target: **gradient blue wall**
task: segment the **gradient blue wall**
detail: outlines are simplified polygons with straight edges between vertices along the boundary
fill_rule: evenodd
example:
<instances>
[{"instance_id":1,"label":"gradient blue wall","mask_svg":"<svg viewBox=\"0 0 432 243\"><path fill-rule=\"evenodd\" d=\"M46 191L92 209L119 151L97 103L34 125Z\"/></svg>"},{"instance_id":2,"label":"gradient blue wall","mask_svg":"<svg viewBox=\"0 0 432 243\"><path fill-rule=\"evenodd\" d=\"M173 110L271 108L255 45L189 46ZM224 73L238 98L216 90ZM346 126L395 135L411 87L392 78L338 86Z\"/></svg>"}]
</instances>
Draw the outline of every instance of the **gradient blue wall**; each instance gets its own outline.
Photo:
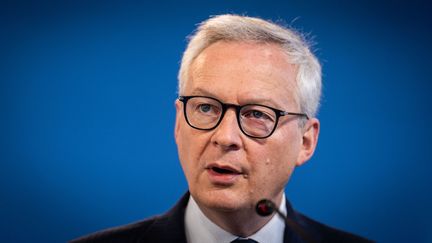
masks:
<instances>
[{"instance_id":1,"label":"gradient blue wall","mask_svg":"<svg viewBox=\"0 0 432 243\"><path fill-rule=\"evenodd\" d=\"M45 1L39 2L1 1L0 9L0 242L61 242L99 229L131 222L168 210L187 188L177 157L173 136L174 108L173 103L176 96L176 77L182 52L186 44L185 38L195 28L195 24L212 15L227 13L247 14L275 20L283 19L287 23L314 36L316 52L323 64L324 80L324 96L319 116L322 128L318 149L310 162L297 170L287 188L287 195L297 209L320 221L383 242L432 242L431 158L431 46L431 5L421 1L394 1L353 3L321 1L230 1L205 2L161 1L148 3L116 1Z\"/></svg>"}]
</instances>

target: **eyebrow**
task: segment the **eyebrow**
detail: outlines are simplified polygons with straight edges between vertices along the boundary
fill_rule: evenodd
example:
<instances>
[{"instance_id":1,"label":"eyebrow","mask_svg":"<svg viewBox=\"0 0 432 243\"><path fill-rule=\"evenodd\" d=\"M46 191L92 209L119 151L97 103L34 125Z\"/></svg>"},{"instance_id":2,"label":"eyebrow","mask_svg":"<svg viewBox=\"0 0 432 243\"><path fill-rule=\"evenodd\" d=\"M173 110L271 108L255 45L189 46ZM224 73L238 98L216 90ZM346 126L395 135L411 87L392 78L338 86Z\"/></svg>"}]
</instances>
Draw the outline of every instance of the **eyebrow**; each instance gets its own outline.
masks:
<instances>
[{"instance_id":1,"label":"eyebrow","mask_svg":"<svg viewBox=\"0 0 432 243\"><path fill-rule=\"evenodd\" d=\"M209 96L214 98L219 99L216 95L211 92L201 88L197 88L192 91L192 95L200 95Z\"/></svg>"},{"instance_id":2,"label":"eyebrow","mask_svg":"<svg viewBox=\"0 0 432 243\"><path fill-rule=\"evenodd\" d=\"M263 97L254 97L252 98L248 97L240 104L238 105L256 104L269 106L277 109L284 110L285 110L281 105L277 103L270 99ZM199 95L208 96L214 98L223 102L227 103L224 101L219 97L210 91L206 90L202 88L196 88L192 93L191 95Z\"/></svg>"}]
</instances>

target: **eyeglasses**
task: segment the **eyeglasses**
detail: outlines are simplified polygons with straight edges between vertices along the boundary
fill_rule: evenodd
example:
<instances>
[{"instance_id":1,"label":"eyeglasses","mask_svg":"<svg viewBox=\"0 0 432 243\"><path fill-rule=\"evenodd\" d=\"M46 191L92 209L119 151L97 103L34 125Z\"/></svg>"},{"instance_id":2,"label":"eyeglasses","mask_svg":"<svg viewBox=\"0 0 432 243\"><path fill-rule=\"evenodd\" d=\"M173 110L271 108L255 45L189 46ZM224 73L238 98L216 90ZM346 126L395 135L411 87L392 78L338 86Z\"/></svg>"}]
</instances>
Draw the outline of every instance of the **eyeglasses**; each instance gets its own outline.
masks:
<instances>
[{"instance_id":1,"label":"eyeglasses","mask_svg":"<svg viewBox=\"0 0 432 243\"><path fill-rule=\"evenodd\" d=\"M268 106L258 104L234 105L236 104L223 103L215 98L203 96L179 96L179 100L184 104L183 108L186 121L193 128L201 130L211 130L217 127L221 121L228 108L232 107L236 110L237 121L241 131L250 138L266 138L272 135L276 128L280 116L291 115L303 117L309 119L307 115L303 113L288 112L276 109Z\"/></svg>"}]
</instances>

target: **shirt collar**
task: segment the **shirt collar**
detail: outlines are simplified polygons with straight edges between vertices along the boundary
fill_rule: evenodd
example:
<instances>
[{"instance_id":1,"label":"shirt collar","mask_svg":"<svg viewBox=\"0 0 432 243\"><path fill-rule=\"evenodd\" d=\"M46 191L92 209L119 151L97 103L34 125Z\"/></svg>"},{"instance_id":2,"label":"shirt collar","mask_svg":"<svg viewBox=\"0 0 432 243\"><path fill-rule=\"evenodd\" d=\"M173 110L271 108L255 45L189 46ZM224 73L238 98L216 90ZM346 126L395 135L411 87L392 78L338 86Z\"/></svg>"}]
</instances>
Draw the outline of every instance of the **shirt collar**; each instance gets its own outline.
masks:
<instances>
[{"instance_id":1,"label":"shirt collar","mask_svg":"<svg viewBox=\"0 0 432 243\"><path fill-rule=\"evenodd\" d=\"M185 216L185 227L187 242L192 243L206 242L211 243L230 242L239 237L224 230L207 218L198 206L191 195L186 209ZM254 234L248 237L258 242L269 242L282 243L283 241L285 224L282 218L277 216L275 213L270 221ZM285 194L283 194L282 201L279 210L286 215L286 201Z\"/></svg>"}]
</instances>

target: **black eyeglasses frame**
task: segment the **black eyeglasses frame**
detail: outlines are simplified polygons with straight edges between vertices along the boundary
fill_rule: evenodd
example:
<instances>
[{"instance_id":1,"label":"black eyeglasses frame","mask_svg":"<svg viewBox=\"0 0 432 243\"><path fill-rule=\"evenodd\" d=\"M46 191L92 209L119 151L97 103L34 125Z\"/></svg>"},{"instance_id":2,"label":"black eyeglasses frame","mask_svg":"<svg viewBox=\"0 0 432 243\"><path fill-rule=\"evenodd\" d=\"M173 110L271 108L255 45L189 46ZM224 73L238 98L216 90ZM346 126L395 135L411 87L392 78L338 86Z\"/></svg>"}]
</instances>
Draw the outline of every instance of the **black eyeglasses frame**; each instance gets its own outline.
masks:
<instances>
[{"instance_id":1,"label":"black eyeglasses frame","mask_svg":"<svg viewBox=\"0 0 432 243\"><path fill-rule=\"evenodd\" d=\"M276 129L280 117L288 115L300 116L306 118L308 121L309 119L308 115L304 113L300 113L283 111L272 107L260 104L251 104L239 105L228 103L224 103L217 99L212 97L205 96L196 96L179 96L177 99L183 103L183 110L185 119L189 126L196 129L201 130L212 130L216 128L221 122L227 110L232 107L234 108L236 112L237 122L240 129L246 136L253 138L260 139L264 139L269 137L273 134ZM251 105L255 105L265 107L270 109L274 111L276 115L276 120L273 129L267 136L261 137L254 136L249 134L244 131L240 122L240 112L242 108L246 106L250 106ZM197 97L206 98L214 100L221 104L222 108L222 112L218 121L213 127L209 128L200 128L192 125L189 121L186 110L187 103L191 98L195 98Z\"/></svg>"}]
</instances>

